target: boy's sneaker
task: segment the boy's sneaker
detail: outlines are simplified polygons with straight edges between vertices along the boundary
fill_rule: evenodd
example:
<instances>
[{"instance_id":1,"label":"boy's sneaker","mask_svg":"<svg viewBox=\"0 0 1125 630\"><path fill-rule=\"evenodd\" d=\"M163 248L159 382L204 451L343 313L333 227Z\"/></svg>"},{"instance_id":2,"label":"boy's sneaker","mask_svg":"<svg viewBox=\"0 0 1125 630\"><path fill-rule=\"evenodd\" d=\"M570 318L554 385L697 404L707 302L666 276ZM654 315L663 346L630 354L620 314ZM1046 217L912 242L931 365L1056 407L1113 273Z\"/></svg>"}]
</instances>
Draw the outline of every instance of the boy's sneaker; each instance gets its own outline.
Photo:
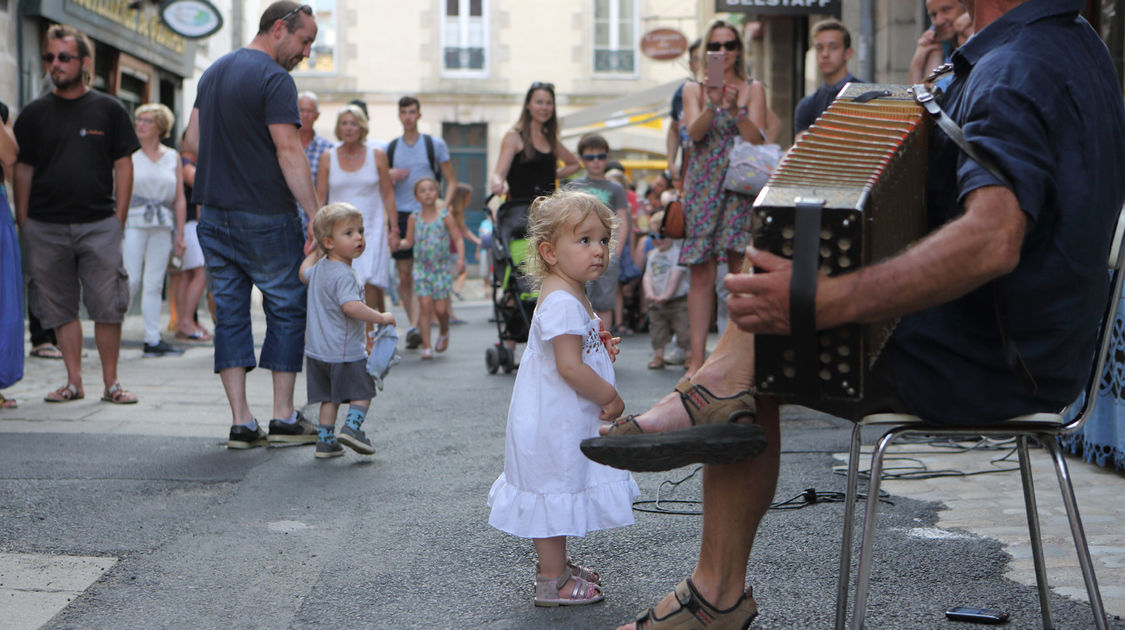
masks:
<instances>
[{"instance_id":1,"label":"boy's sneaker","mask_svg":"<svg viewBox=\"0 0 1125 630\"><path fill-rule=\"evenodd\" d=\"M406 334L406 349L417 349L422 343L422 336L416 327L410 327Z\"/></svg>"},{"instance_id":2,"label":"boy's sneaker","mask_svg":"<svg viewBox=\"0 0 1125 630\"><path fill-rule=\"evenodd\" d=\"M341 430L337 438L339 442L358 453L365 455L374 455L375 449L370 441L362 430L352 428L345 425Z\"/></svg>"},{"instance_id":3,"label":"boy's sneaker","mask_svg":"<svg viewBox=\"0 0 1125 630\"><path fill-rule=\"evenodd\" d=\"M185 350L179 347L173 346L162 340L155 344L144 343L143 350L143 357L148 358L168 356L179 356L184 354Z\"/></svg>"},{"instance_id":4,"label":"boy's sneaker","mask_svg":"<svg viewBox=\"0 0 1125 630\"><path fill-rule=\"evenodd\" d=\"M271 445L289 445L312 444L317 442L318 436L318 429L298 411L296 423L288 423L278 419L271 420L269 424L269 433L268 440Z\"/></svg>"},{"instance_id":5,"label":"boy's sneaker","mask_svg":"<svg viewBox=\"0 0 1125 630\"><path fill-rule=\"evenodd\" d=\"M664 362L671 365L683 365L685 358L685 352L677 346L673 346L671 350L666 351L664 357Z\"/></svg>"},{"instance_id":6,"label":"boy's sneaker","mask_svg":"<svg viewBox=\"0 0 1125 630\"><path fill-rule=\"evenodd\" d=\"M255 448L267 445L267 433L259 426L255 429L251 429L244 425L233 425L230 430L227 447L229 449L236 449L241 450Z\"/></svg>"},{"instance_id":7,"label":"boy's sneaker","mask_svg":"<svg viewBox=\"0 0 1125 630\"><path fill-rule=\"evenodd\" d=\"M337 439L330 442L326 441L317 441L314 455L317 458L328 458L339 457L344 454L344 448Z\"/></svg>"}]
</instances>

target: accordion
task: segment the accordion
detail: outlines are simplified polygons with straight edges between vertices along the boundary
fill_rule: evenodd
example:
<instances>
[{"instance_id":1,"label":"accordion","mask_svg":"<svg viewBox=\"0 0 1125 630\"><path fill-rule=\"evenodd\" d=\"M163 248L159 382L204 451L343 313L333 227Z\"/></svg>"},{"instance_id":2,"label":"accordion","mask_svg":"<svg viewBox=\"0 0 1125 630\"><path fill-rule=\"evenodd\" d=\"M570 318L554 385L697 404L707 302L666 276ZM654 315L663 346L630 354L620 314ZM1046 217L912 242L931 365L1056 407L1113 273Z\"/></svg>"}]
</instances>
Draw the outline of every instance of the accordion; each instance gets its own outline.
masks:
<instances>
[{"instance_id":1,"label":"accordion","mask_svg":"<svg viewBox=\"0 0 1125 630\"><path fill-rule=\"evenodd\" d=\"M925 183L931 120L907 86L850 83L778 164L754 204L752 226L755 247L794 260L791 310L791 335L755 335L755 383L760 392L814 407L818 400L856 401L863 398L866 377L898 320L865 325L851 324L816 332L813 311L817 272L834 276L894 255L926 234Z\"/></svg>"}]
</instances>

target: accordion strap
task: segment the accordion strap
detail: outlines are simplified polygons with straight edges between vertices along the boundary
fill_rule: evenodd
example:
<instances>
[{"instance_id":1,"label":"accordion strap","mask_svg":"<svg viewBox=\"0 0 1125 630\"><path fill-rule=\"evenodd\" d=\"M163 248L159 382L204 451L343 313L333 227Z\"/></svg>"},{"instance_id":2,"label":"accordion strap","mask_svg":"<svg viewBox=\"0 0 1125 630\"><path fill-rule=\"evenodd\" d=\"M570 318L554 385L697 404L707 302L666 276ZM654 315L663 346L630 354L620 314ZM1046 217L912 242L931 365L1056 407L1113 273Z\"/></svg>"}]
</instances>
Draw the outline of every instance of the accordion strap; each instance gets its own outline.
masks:
<instances>
[{"instance_id":1,"label":"accordion strap","mask_svg":"<svg viewBox=\"0 0 1125 630\"><path fill-rule=\"evenodd\" d=\"M934 96L924 84L915 84L913 88L916 100L931 116L940 129L968 156L1000 181L1002 185L1010 190L1014 190L1010 181L991 158L981 153L966 139L962 130L942 109ZM1028 392L1033 395L1038 391L1037 382L1024 361L1010 332L1008 318L1002 302L1000 280L992 282L992 289L994 308L1006 362L1018 376ZM947 71L953 67L948 64L938 69ZM940 74L936 71L929 79L933 79Z\"/></svg>"},{"instance_id":2,"label":"accordion strap","mask_svg":"<svg viewBox=\"0 0 1125 630\"><path fill-rule=\"evenodd\" d=\"M822 210L825 203L823 199L797 198L795 209L795 223L794 251L790 290L790 332L794 346L794 361L796 369L796 392L799 400L815 400L819 398L821 386L815 318L815 301L816 295Z\"/></svg>"}]
</instances>

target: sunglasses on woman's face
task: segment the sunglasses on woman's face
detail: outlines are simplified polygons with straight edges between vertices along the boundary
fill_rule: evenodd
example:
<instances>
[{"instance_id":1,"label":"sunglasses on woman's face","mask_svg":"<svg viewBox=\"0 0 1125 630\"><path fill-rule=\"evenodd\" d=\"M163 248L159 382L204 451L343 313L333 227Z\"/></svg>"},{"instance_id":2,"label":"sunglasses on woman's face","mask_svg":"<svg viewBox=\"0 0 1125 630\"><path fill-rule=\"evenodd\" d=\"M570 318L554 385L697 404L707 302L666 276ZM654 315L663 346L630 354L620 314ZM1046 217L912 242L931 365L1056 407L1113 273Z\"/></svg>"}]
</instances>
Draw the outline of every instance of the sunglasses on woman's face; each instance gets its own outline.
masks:
<instances>
[{"instance_id":1,"label":"sunglasses on woman's face","mask_svg":"<svg viewBox=\"0 0 1125 630\"><path fill-rule=\"evenodd\" d=\"M734 51L738 50L739 46L738 42L735 40L730 40L723 42L709 42L706 46L707 51L716 52L722 49L729 51Z\"/></svg>"}]
</instances>

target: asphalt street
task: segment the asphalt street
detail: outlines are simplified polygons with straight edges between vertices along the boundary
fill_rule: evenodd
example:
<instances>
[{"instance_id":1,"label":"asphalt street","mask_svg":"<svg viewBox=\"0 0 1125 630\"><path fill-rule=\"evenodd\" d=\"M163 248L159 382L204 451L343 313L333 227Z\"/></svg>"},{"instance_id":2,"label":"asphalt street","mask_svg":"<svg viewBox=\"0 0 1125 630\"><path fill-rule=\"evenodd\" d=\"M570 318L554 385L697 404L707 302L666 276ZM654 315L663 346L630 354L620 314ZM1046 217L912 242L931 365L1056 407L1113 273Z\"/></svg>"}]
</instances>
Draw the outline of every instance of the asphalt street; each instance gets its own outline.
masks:
<instances>
[{"instance_id":1,"label":"asphalt street","mask_svg":"<svg viewBox=\"0 0 1125 630\"><path fill-rule=\"evenodd\" d=\"M117 559L97 580L47 622L45 628L472 628L476 629L611 628L656 602L692 569L699 545L700 516L636 511L637 525L571 540L571 555L602 573L607 601L589 607L543 609L532 606L535 553L531 544L488 527L487 490L502 469L506 412L514 375L487 374L484 351L496 338L487 301L456 302L457 313L470 322L454 329L449 351L428 363L411 350L391 373L364 426L376 443L376 456L315 461L311 446L227 451L221 385L211 371L211 348L195 346L180 358L141 359L136 342L122 350L122 380L141 396L141 405L125 411L97 402L97 356L92 347L86 360L87 401L47 406L36 398L60 383L62 365L29 364L29 375L15 391L22 409L0 416L0 423L22 423L0 434L0 552ZM892 496L881 512L868 616L871 628L967 628L943 617L949 606L999 607L1011 614L1010 628L1040 628L1036 590L1003 577L1010 559L996 540L971 535L921 536L916 532L936 526L940 504ZM754 628L831 628L843 503L820 502L801 509L771 511L762 524L748 574L761 614ZM850 424L799 408L786 410L779 501L814 490L843 493L845 479L833 473L833 454L846 450ZM615 369L629 411L640 412L673 387L680 370L648 371L648 336L626 337ZM689 469L636 475L643 501L676 500L663 506L696 511L701 482ZM1089 607L1056 594L1051 599L1058 628L1091 628ZM130 413L122 426L149 426L152 430L106 429L99 416ZM254 409L268 412L268 387L252 386ZM1111 615L1111 627L1125 629L1125 622Z\"/></svg>"}]
</instances>

